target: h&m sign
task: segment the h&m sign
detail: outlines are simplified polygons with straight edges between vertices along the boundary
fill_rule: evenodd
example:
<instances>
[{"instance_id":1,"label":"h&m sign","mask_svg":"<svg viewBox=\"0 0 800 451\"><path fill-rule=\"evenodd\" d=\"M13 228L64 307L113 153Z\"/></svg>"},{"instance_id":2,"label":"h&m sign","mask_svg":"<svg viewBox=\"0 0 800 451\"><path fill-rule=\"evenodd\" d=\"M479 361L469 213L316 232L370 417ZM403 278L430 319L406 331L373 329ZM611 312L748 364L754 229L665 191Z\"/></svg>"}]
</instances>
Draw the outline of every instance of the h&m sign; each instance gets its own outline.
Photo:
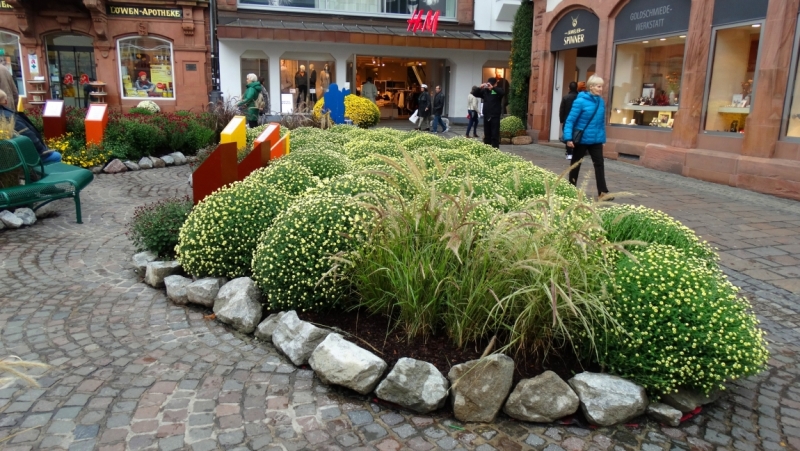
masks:
<instances>
[{"instance_id":1,"label":"h&m sign","mask_svg":"<svg viewBox=\"0 0 800 451\"><path fill-rule=\"evenodd\" d=\"M556 51L593 46L597 45L599 29L599 18L590 11L583 9L578 9L570 12L560 19L554 27L551 33L551 51Z\"/></svg>"},{"instance_id":2,"label":"h&m sign","mask_svg":"<svg viewBox=\"0 0 800 451\"><path fill-rule=\"evenodd\" d=\"M412 17L407 20L408 24L407 31L414 33L418 31L429 31L434 35L436 34L438 27L438 23L440 12L428 10L423 21L423 14L425 11L418 9L412 13Z\"/></svg>"},{"instance_id":3,"label":"h&m sign","mask_svg":"<svg viewBox=\"0 0 800 451\"><path fill-rule=\"evenodd\" d=\"M183 19L183 10L178 8L157 8L149 7L127 6L117 6L107 5L107 14L111 16L141 17L152 18Z\"/></svg>"}]
</instances>

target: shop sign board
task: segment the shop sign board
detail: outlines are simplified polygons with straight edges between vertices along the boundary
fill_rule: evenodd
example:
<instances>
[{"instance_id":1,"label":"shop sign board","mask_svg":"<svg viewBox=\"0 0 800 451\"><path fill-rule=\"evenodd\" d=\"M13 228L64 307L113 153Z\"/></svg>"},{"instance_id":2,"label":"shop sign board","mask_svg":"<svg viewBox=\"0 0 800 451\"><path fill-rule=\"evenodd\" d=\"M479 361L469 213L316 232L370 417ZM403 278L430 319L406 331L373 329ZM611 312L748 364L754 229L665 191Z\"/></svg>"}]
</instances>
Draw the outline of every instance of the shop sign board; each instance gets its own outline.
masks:
<instances>
[{"instance_id":1,"label":"shop sign board","mask_svg":"<svg viewBox=\"0 0 800 451\"><path fill-rule=\"evenodd\" d=\"M183 18L183 10L179 8L161 8L134 6L117 6L107 5L107 15L112 16L137 17L152 18L181 19Z\"/></svg>"},{"instance_id":2,"label":"shop sign board","mask_svg":"<svg viewBox=\"0 0 800 451\"><path fill-rule=\"evenodd\" d=\"M599 18L590 11L583 9L578 9L568 13L557 22L551 33L551 51L556 51L593 46L597 45L598 41L599 27Z\"/></svg>"},{"instance_id":3,"label":"shop sign board","mask_svg":"<svg viewBox=\"0 0 800 451\"><path fill-rule=\"evenodd\" d=\"M281 94L281 114L291 114L293 111L293 96L290 92L289 94Z\"/></svg>"},{"instance_id":4,"label":"shop sign board","mask_svg":"<svg viewBox=\"0 0 800 451\"><path fill-rule=\"evenodd\" d=\"M618 41L644 38L653 36L666 35L688 31L692 0L632 0L623 8L615 19L614 40Z\"/></svg>"},{"instance_id":5,"label":"shop sign board","mask_svg":"<svg viewBox=\"0 0 800 451\"><path fill-rule=\"evenodd\" d=\"M407 30L415 34L419 31L430 31L434 36L438 29L438 23L440 12L438 11L424 11L420 9L416 9L412 14L411 18L407 20L408 25ZM425 15L423 20L423 14Z\"/></svg>"},{"instance_id":6,"label":"shop sign board","mask_svg":"<svg viewBox=\"0 0 800 451\"><path fill-rule=\"evenodd\" d=\"M765 19L767 14L768 0L716 0L713 15L712 25L716 26L734 23Z\"/></svg>"},{"instance_id":7,"label":"shop sign board","mask_svg":"<svg viewBox=\"0 0 800 451\"><path fill-rule=\"evenodd\" d=\"M0 9L12 9L14 8L5 1L0 1Z\"/></svg>"}]
</instances>

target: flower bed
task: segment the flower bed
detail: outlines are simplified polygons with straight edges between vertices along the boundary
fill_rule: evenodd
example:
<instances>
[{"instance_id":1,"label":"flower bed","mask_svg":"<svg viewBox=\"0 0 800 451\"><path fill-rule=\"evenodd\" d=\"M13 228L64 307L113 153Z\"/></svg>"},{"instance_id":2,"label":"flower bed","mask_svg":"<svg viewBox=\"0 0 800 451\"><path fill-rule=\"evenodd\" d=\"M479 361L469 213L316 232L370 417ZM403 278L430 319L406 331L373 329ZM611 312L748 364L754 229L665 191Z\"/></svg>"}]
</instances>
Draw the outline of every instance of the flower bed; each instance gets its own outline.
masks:
<instances>
[{"instance_id":1,"label":"flower bed","mask_svg":"<svg viewBox=\"0 0 800 451\"><path fill-rule=\"evenodd\" d=\"M690 389L708 394L727 381L759 372L769 359L763 335L749 307L718 269L715 252L689 229L664 214L644 208L593 202L557 175L482 144L461 140L443 140L429 135L338 126L328 131L301 129L292 131L291 154L238 184L209 196L193 210L181 231L176 255L186 270L196 276L253 276L270 311L293 309L317 312L358 308L383 317L410 337L446 339L462 349L492 342L499 353L565 356L588 365L600 365L641 385L656 399L677 389Z\"/></svg>"}]
</instances>

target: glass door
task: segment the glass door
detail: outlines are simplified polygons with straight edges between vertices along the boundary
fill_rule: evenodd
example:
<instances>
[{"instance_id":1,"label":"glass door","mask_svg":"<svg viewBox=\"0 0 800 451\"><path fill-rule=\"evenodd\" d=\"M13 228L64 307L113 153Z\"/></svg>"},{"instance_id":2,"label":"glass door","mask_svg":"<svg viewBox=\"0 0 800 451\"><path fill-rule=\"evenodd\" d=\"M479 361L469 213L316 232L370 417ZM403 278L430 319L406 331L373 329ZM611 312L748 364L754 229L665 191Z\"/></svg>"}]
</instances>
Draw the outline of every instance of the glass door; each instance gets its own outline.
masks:
<instances>
[{"instance_id":1,"label":"glass door","mask_svg":"<svg viewBox=\"0 0 800 451\"><path fill-rule=\"evenodd\" d=\"M89 90L85 88L87 79L96 80L96 70L92 42L92 38L81 36L62 36L47 38L47 51L50 79L50 91L51 98L64 100L66 105L74 107L87 107Z\"/></svg>"}]
</instances>

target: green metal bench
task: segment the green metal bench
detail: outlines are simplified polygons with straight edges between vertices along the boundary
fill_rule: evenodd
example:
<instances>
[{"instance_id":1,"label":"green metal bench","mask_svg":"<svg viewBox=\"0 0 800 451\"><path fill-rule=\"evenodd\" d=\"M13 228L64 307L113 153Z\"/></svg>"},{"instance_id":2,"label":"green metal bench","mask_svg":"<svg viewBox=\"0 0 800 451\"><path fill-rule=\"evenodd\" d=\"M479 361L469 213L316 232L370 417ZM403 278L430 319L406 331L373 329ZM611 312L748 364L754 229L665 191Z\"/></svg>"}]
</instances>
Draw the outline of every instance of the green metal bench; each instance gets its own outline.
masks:
<instances>
[{"instance_id":1,"label":"green metal bench","mask_svg":"<svg viewBox=\"0 0 800 451\"><path fill-rule=\"evenodd\" d=\"M91 171L81 168L61 163L50 165L43 164L33 144L27 137L18 136L7 140L0 141L0 173L12 172L22 169L24 176L25 185L0 188L0 209L22 206L31 206L35 210L55 200L65 198L73 198L75 203L77 223L82 223L80 200L79 193L93 180L94 176Z\"/></svg>"}]
</instances>

